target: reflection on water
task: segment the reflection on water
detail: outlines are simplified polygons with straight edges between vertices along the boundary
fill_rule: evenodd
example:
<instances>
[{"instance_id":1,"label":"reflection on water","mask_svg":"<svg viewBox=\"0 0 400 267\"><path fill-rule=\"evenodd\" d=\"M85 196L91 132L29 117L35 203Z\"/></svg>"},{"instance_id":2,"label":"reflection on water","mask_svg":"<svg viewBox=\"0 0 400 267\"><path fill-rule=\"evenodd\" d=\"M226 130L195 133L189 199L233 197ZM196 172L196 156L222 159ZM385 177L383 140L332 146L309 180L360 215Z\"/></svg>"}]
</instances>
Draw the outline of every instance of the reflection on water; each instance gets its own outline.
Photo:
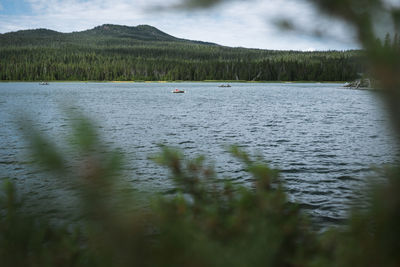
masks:
<instances>
[{"instance_id":1,"label":"reflection on water","mask_svg":"<svg viewBox=\"0 0 400 267\"><path fill-rule=\"evenodd\" d=\"M387 119L381 109L378 93L371 91L341 89L339 84L259 84L235 83L229 88L219 88L217 83L130 83L126 84L102 83L53 83L48 86L41 86L36 83L1 83L0 88L0 176L13 178L20 187L33 198L60 199L60 193L52 194L54 181L44 177L38 172L29 168L24 155L26 146L16 129L15 118L27 112L41 130L54 137L64 136L68 131L68 119L61 108L65 103L81 108L98 123L100 132L108 144L123 149L127 158L126 170L128 174L126 179L143 190L153 190L166 192L172 188L166 177L166 172L148 160L148 156L159 151L158 144L165 144L181 148L186 155L206 154L218 168L221 177L229 176L236 182L247 184L250 180L243 171L242 166L225 152L226 145L238 144L247 151L262 154L273 167L279 168L291 199L296 200L318 220L327 221L336 221L344 218L349 201L357 197L354 192L360 188L371 173L371 166L392 163L396 150ZM186 94L171 94L173 88L185 89Z\"/></svg>"}]
</instances>

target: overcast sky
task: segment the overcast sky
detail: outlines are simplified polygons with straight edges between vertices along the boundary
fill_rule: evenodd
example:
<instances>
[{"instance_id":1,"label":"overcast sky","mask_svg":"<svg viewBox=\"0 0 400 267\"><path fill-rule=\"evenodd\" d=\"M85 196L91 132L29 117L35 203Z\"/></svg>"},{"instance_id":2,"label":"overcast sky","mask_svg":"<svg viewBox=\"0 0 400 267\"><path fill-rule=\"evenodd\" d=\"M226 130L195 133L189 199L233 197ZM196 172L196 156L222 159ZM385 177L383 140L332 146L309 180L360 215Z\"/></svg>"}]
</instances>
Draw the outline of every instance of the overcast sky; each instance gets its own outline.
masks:
<instances>
[{"instance_id":1,"label":"overcast sky","mask_svg":"<svg viewBox=\"0 0 400 267\"><path fill-rule=\"evenodd\" d=\"M351 29L339 22L325 17L320 17L314 7L303 0L259 0L235 1L228 4L223 4L211 9L191 11L185 10L177 10L165 7L175 5L180 0L0 0L0 33L25 29L46 28L63 32L79 31L89 29L102 24L116 24L132 26L143 24L151 25L171 35L182 38L212 42L227 46L269 49L292 50L342 50L358 48L357 44L354 40ZM283 32L273 23L282 18L291 19L302 31L288 32ZM307 33L315 30L328 34L326 38L318 38ZM155 8L162 6L165 8Z\"/></svg>"}]
</instances>

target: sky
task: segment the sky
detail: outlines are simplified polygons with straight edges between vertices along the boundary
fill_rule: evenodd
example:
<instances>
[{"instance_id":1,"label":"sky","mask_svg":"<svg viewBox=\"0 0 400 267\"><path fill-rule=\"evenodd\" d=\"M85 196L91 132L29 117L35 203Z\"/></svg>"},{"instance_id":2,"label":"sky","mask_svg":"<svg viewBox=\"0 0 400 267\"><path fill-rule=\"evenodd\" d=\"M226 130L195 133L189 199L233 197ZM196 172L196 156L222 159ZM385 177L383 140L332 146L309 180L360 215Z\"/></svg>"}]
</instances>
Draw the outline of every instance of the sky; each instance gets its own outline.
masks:
<instances>
[{"instance_id":1,"label":"sky","mask_svg":"<svg viewBox=\"0 0 400 267\"><path fill-rule=\"evenodd\" d=\"M211 9L192 10L172 8L182 0L0 0L0 33L28 29L45 28L62 32L68 32L86 30L102 24L115 24L133 26L148 24L176 37L188 39L205 41L233 47L241 47L267 49L312 51L319 50L343 50L360 48L354 37L354 31L346 25L332 18L321 17L312 5L303 0L239 0L221 4ZM295 31L283 31L278 27L276 22L282 19L288 19L299 29ZM317 31L323 33L323 37L316 37L313 33Z\"/></svg>"}]
</instances>

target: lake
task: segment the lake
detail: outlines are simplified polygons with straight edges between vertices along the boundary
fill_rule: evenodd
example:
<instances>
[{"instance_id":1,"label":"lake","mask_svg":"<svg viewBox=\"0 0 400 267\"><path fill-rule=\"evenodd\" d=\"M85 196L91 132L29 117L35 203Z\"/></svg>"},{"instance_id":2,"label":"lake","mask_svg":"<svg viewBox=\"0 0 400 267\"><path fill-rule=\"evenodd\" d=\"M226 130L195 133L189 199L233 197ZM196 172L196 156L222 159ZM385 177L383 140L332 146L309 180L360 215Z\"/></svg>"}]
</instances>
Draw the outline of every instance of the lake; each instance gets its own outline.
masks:
<instances>
[{"instance_id":1,"label":"lake","mask_svg":"<svg viewBox=\"0 0 400 267\"><path fill-rule=\"evenodd\" d=\"M362 196L359 191L373 173L372 167L393 163L398 152L387 117L377 91L343 89L341 84L317 83L232 83L230 88L219 88L217 83L51 83L47 86L36 83L0 83L0 174L2 179L7 177L13 180L34 204L34 198L51 202L56 199L67 199L68 196L54 193L53 182L28 166L26 158L27 146L17 128L16 118L22 114L28 114L40 130L57 139L68 133L68 117L62 110L64 104L79 108L97 123L99 131L108 145L121 149L126 156L125 179L135 187L145 191L168 192L173 186L167 178L167 172L147 158L159 151L159 143L180 148L189 157L203 153L216 167L220 177L229 177L234 182L250 185L251 179L243 171L243 167L225 151L228 145L236 144L252 154L262 154L272 167L279 169L287 191L291 200L300 202L306 211L318 222L336 222L345 218L350 202ZM170 92L176 88L186 90L186 94L174 94Z\"/></svg>"}]
</instances>

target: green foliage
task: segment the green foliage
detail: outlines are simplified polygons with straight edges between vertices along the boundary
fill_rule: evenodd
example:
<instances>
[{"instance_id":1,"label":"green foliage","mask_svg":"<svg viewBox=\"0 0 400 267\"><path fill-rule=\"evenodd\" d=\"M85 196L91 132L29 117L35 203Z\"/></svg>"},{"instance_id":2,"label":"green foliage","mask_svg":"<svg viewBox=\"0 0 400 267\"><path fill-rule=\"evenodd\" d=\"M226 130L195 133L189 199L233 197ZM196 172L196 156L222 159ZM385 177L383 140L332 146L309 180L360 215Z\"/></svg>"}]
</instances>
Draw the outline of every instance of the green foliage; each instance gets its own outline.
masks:
<instances>
[{"instance_id":1,"label":"green foliage","mask_svg":"<svg viewBox=\"0 0 400 267\"><path fill-rule=\"evenodd\" d=\"M236 147L232 149L239 158L247 157L245 165L255 182L254 187L250 189L231 184L224 180L216 179L214 171L203 165L203 158L182 162L179 153L164 147L161 157L163 164L169 167L179 192L174 198L170 200L163 198L159 200L156 211L159 219L159 225L162 241L158 245L162 256L170 247L175 249L159 259L159 265L174 266L180 265L189 266L262 266L266 265L279 266L294 265L304 261L313 248L313 235L309 230L308 225L296 205L288 202L285 194L280 185L272 189L272 181L278 181L277 173L271 170L264 164L250 160L244 152Z\"/></svg>"},{"instance_id":2,"label":"green foliage","mask_svg":"<svg viewBox=\"0 0 400 267\"><path fill-rule=\"evenodd\" d=\"M275 81L279 80L308 81L340 81L356 79L359 72L364 72L361 51L298 52L294 51L279 51L224 47L209 43L179 39L166 34L150 26L126 27L128 26L103 25L87 31L64 34L48 30L33 30L10 33L0 35L0 80L7 81L17 80L24 81L55 80L97 80L101 81L120 80L128 81L135 80L188 80L193 81L214 80Z\"/></svg>"},{"instance_id":3,"label":"green foliage","mask_svg":"<svg viewBox=\"0 0 400 267\"><path fill-rule=\"evenodd\" d=\"M80 214L79 231L75 230L74 234L57 225L53 225L37 216L27 217L21 211L21 204L17 202L13 185L7 181L3 198L0 200L2 217L0 223L1 230L0 235L0 260L8 266L38 266L60 264L68 266L78 265L93 266L246 266L259 266L267 264L275 266L290 266L305 262L315 248L315 238L298 206L287 201L285 192L279 183L278 173L259 160L254 160L238 147L232 147L231 153L241 161L254 180L254 188L247 188L218 178L213 168L206 165L204 157L184 160L179 152L167 147L162 147L162 152L153 159L169 169L177 191L173 196L153 195L150 209L132 209L140 197L134 193L126 194L123 189L131 185L125 184L118 174L121 165L119 153L111 152L103 145L87 119L74 117L71 121L72 135L70 139L76 151L75 155L61 155L60 150L48 145L48 138L39 137L35 134L26 136L31 142L34 155L46 168L52 170L56 178L74 178L81 204L76 212ZM68 168L48 160L49 155L68 161L68 157L79 158L79 164ZM30 132L36 132L25 123Z\"/></svg>"},{"instance_id":4,"label":"green foliage","mask_svg":"<svg viewBox=\"0 0 400 267\"><path fill-rule=\"evenodd\" d=\"M253 187L247 188L216 177L214 170L206 165L203 157L185 161L180 153L170 148L163 147L162 152L155 160L170 169L171 177L177 187L177 193L171 196L158 196L149 209L131 209L140 198L135 194L125 194L123 189L128 186L118 176L122 158L118 152L111 152L104 146L88 120L76 118L71 139L76 148L78 164L64 164L68 157L32 128L27 129L32 146L37 159L49 169L54 170L57 178L74 177L79 192L81 220L77 230L49 223L33 213L28 216L23 211L23 202L19 200L13 184L7 181L0 199L0 263L4 266L266 266L399 266L400 226L400 171L399 167L387 170L382 176L387 181L373 187L369 206L352 212L346 225L317 233L313 232L296 204L288 202L277 173L259 160L255 160L237 147L232 147L231 152L245 167L254 182ZM390 8L379 0L363 0L315 1L324 11L344 19L354 25L366 50L365 54L382 86L383 92L397 130L400 131L399 92L400 85L399 64L400 52L395 45L380 45L372 29L375 12L388 11L398 27L400 19L398 8ZM199 1L207 6L217 1ZM10 68L1 67L1 72L10 73ZM17 57L18 53L14 51L9 58ZM398 37L392 37L393 43L398 42ZM1 59L6 54L2 48ZM195 7L196 0L190 0Z\"/></svg>"},{"instance_id":5,"label":"green foliage","mask_svg":"<svg viewBox=\"0 0 400 267\"><path fill-rule=\"evenodd\" d=\"M321 236L321 252L315 261L320 266L399 266L400 262L400 258L398 254L400 247L400 230L399 226L400 218L400 201L398 194L400 187L400 169L397 167L392 169L387 170L384 176L387 180L386 185L374 185L370 194L370 207L360 210L353 210L345 227L335 229L331 229Z\"/></svg>"},{"instance_id":6,"label":"green foliage","mask_svg":"<svg viewBox=\"0 0 400 267\"><path fill-rule=\"evenodd\" d=\"M27 216L21 209L22 202L18 199L15 187L11 182L7 181L4 184L4 190L0 196L0 258L2 266L64 266L80 266L83 262L85 252L85 248L79 246L79 231L69 231L64 227L56 227L52 226L47 222L42 220L37 216Z\"/></svg>"},{"instance_id":7,"label":"green foliage","mask_svg":"<svg viewBox=\"0 0 400 267\"><path fill-rule=\"evenodd\" d=\"M254 158L236 146L230 147L230 153L244 166L254 183L249 187L231 183L229 179L218 178L213 168L207 165L203 156L185 160L178 150L162 146L161 153L152 159L170 170L170 178L174 183L176 191L173 195L160 195L156 193L144 196L151 205L146 208L141 195L133 190L125 190L131 186L120 177L121 155L105 147L90 121L78 114L71 114L71 134L68 138L73 148L64 153L55 146L48 146L50 140L36 134L25 136L30 140L34 155L42 165L52 172L55 179L73 181L80 203L75 212L79 215L79 222L63 225L51 223L34 210L27 213L12 183L5 181L4 192L0 196L0 260L3 266L230 266L398 266L400 259L398 254L399 244L399 214L400 202L397 193L400 189L400 169L388 169L383 175L388 178L388 183L373 187L370 207L352 212L347 225L316 233L297 204L288 201L277 171L269 168L260 157ZM49 155L62 159L67 163L69 158L77 163L55 164L48 159ZM34 128L25 122L24 129L35 133Z\"/></svg>"}]
</instances>

